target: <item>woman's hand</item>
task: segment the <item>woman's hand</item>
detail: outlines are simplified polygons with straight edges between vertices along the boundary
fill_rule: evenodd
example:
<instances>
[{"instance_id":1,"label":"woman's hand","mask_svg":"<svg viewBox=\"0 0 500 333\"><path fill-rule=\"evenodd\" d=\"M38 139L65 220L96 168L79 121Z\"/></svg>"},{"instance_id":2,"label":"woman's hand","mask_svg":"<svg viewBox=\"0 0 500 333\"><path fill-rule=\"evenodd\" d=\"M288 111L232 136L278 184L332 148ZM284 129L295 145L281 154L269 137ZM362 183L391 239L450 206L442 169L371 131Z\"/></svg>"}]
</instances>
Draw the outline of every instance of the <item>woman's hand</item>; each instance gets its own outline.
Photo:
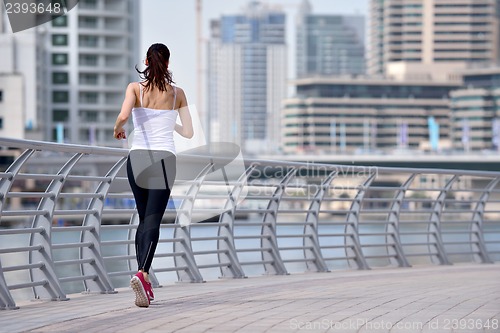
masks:
<instances>
[{"instance_id":1,"label":"woman's hand","mask_svg":"<svg viewBox=\"0 0 500 333\"><path fill-rule=\"evenodd\" d=\"M114 134L114 138L118 140L126 139L126 134L124 129L123 128L119 130L118 131L115 127Z\"/></svg>"}]
</instances>

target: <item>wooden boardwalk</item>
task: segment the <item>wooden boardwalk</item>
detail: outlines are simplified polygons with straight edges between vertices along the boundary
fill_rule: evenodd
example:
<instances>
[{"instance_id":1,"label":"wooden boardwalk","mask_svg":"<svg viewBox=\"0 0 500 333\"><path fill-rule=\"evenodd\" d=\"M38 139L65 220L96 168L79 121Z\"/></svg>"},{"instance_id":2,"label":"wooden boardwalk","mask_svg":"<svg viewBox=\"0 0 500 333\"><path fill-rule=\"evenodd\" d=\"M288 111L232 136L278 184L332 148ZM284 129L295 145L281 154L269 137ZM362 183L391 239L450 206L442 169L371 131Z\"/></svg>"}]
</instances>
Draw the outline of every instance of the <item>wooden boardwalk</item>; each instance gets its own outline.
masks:
<instances>
[{"instance_id":1,"label":"wooden boardwalk","mask_svg":"<svg viewBox=\"0 0 500 333\"><path fill-rule=\"evenodd\" d=\"M427 266L408 268L388 268L363 271L337 271L329 273L315 273L254 277L245 279L221 280L198 284L174 284L155 289L156 301L148 308L138 308L133 305L134 296L130 289L120 289L117 294L100 295L71 295L69 301L55 302L34 301L19 303L21 309L0 311L0 332L100 332L190 332L392 332L500 332L500 265L474 264L447 266Z\"/></svg>"}]
</instances>

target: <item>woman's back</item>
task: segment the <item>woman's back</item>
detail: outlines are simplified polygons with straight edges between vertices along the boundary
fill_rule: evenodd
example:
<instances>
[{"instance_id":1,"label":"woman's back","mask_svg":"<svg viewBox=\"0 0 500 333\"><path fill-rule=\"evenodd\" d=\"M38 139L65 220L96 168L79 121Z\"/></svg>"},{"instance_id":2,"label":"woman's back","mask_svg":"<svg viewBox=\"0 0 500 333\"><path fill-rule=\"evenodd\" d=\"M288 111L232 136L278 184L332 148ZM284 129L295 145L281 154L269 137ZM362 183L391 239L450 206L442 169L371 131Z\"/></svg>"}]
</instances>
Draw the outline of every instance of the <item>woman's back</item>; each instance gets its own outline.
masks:
<instances>
[{"instance_id":1,"label":"woman's back","mask_svg":"<svg viewBox=\"0 0 500 333\"><path fill-rule=\"evenodd\" d=\"M170 89L162 92L155 88L144 89L143 85L139 82L139 98L135 98L139 103L133 108L132 112L134 128L132 142L130 149L135 150L139 149L169 151L175 154L175 145L173 137L177 116L176 106L177 100L176 88L169 85Z\"/></svg>"},{"instance_id":2,"label":"woman's back","mask_svg":"<svg viewBox=\"0 0 500 333\"><path fill-rule=\"evenodd\" d=\"M144 89L143 85L139 87L139 96L137 96L136 103L135 107L141 107L141 91L142 93L142 107L150 109L163 110L169 110L178 109L176 88L171 85L168 85L168 91L161 91L157 88L152 86L148 89ZM141 85L141 83L138 84Z\"/></svg>"}]
</instances>

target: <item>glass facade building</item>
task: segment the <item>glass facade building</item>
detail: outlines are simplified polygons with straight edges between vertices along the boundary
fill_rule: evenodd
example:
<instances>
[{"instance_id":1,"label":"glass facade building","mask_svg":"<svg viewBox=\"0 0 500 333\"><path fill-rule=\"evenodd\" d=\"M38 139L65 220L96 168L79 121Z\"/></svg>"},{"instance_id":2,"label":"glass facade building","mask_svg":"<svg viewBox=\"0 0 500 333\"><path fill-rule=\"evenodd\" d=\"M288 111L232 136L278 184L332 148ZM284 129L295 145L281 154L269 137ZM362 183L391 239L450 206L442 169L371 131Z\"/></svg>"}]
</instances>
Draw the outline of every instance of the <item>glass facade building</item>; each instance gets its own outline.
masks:
<instances>
[{"instance_id":1,"label":"glass facade building","mask_svg":"<svg viewBox=\"0 0 500 333\"><path fill-rule=\"evenodd\" d=\"M312 75L365 74L365 40L364 36L365 25L363 16L331 15L316 15L311 13L311 7L307 0L302 3L297 22L296 33L296 37L297 77L304 77Z\"/></svg>"},{"instance_id":2,"label":"glass facade building","mask_svg":"<svg viewBox=\"0 0 500 333\"><path fill-rule=\"evenodd\" d=\"M211 22L211 37L208 47L208 109L210 129L210 140L240 143L245 151L273 151L279 148L280 115L281 101L286 97L287 83L287 52L285 40L285 14L281 11L252 1L244 14L224 16Z\"/></svg>"}]
</instances>

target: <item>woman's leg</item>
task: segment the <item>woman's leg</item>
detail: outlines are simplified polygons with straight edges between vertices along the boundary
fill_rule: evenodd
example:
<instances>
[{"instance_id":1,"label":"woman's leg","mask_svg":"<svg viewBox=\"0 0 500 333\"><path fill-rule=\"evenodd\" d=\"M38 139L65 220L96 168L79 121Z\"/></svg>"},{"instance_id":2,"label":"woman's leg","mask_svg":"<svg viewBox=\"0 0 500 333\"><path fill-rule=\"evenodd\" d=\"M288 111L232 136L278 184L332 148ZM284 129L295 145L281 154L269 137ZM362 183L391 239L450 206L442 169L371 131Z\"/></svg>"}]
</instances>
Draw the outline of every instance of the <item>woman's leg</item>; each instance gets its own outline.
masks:
<instances>
[{"instance_id":1,"label":"woman's leg","mask_svg":"<svg viewBox=\"0 0 500 333\"><path fill-rule=\"evenodd\" d=\"M131 164L131 159L129 155L127 162L127 173L128 179L131 189L133 193L139 218L139 224L136 233L135 241L136 257L138 264L139 262L139 256L140 252L139 248L140 240L142 234L143 224L146 212L147 204L149 195L149 191L146 189L138 186L135 180Z\"/></svg>"},{"instance_id":2,"label":"woman's leg","mask_svg":"<svg viewBox=\"0 0 500 333\"><path fill-rule=\"evenodd\" d=\"M145 278L148 278L147 274L150 268L158 242L160 226L170 195L172 186L175 179L176 168L175 167L175 155L172 154L160 161L162 174L160 177L164 178L166 186L161 189L145 189L138 186L135 182L130 164L126 165L129 169L129 175L132 175L132 179L129 178L139 214L140 220L135 239L136 253L138 264L138 269L145 273Z\"/></svg>"},{"instance_id":3,"label":"woman's leg","mask_svg":"<svg viewBox=\"0 0 500 333\"><path fill-rule=\"evenodd\" d=\"M148 274L154 256L159 238L160 226L170 195L170 191L168 188L164 190L148 190L148 198L144 221L139 225L136 236L136 242L138 250L138 269Z\"/></svg>"}]
</instances>

